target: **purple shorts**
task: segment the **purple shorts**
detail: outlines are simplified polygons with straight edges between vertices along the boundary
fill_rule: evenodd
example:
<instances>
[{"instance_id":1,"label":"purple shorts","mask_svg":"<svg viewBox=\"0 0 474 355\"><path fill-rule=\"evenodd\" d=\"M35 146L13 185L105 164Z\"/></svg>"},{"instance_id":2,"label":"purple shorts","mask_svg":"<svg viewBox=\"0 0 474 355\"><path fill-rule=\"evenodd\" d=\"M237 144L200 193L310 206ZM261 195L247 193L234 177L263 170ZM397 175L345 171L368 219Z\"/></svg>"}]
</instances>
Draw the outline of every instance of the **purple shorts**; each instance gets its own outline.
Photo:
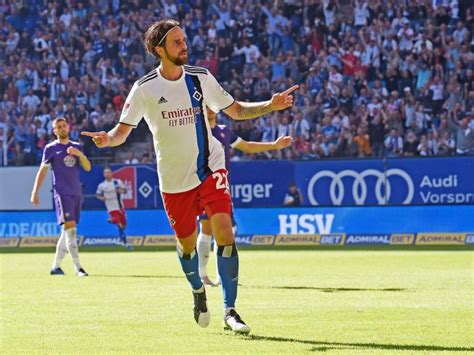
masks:
<instances>
[{"instance_id":1,"label":"purple shorts","mask_svg":"<svg viewBox=\"0 0 474 355\"><path fill-rule=\"evenodd\" d=\"M55 207L58 223L60 225L64 224L65 222L74 221L78 223L80 218L81 202L81 196L71 195L64 195L54 194Z\"/></svg>"},{"instance_id":2,"label":"purple shorts","mask_svg":"<svg viewBox=\"0 0 474 355\"><path fill-rule=\"evenodd\" d=\"M198 216L198 221L205 220L209 220L209 218L206 213L204 213L199 215Z\"/></svg>"}]
</instances>

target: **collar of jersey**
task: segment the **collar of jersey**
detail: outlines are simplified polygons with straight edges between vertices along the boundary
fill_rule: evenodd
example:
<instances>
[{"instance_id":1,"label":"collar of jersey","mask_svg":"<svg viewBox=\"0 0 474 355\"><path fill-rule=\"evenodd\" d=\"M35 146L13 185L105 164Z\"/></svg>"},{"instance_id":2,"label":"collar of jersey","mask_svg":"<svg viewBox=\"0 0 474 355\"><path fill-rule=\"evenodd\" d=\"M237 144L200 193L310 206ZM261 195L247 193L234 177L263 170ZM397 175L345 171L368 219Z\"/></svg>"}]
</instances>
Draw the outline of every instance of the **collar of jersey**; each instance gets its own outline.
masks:
<instances>
[{"instance_id":1,"label":"collar of jersey","mask_svg":"<svg viewBox=\"0 0 474 355\"><path fill-rule=\"evenodd\" d=\"M65 146L66 146L70 145L71 141L69 140L70 141L66 144L60 143L59 139L56 139L55 142L60 145Z\"/></svg>"},{"instance_id":2,"label":"collar of jersey","mask_svg":"<svg viewBox=\"0 0 474 355\"><path fill-rule=\"evenodd\" d=\"M182 68L182 75L176 80L170 80L163 77L161 73L160 68L162 68L162 65L160 64L157 69L156 68L159 78L160 78L170 84L177 84L184 80L185 75L185 71L183 65Z\"/></svg>"}]
</instances>

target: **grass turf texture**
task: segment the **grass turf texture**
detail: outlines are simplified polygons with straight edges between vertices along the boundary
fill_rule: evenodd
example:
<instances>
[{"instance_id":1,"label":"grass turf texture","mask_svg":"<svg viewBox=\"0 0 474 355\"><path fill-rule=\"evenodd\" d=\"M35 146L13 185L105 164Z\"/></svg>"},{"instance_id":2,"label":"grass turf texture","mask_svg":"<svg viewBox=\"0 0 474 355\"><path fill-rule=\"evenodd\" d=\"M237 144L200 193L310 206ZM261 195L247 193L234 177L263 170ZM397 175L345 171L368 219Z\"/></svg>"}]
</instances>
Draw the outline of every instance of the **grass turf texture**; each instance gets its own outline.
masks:
<instances>
[{"instance_id":1,"label":"grass turf texture","mask_svg":"<svg viewBox=\"0 0 474 355\"><path fill-rule=\"evenodd\" d=\"M222 330L221 289L207 288L212 318L210 328L202 329L195 324L192 314L192 295L180 270L175 252L133 252L81 253L82 263L91 276L85 279L74 276L69 255L63 263L66 276L48 276L53 255L45 253L24 253L0 254L1 264L1 340L0 353L152 353L300 353L304 352L402 354L419 352L428 353L443 352L468 353L473 351L473 253L468 251L353 251L241 250L240 255L241 267L238 309L244 319L252 328L251 336L236 336ZM211 275L215 274L211 258Z\"/></svg>"}]
</instances>

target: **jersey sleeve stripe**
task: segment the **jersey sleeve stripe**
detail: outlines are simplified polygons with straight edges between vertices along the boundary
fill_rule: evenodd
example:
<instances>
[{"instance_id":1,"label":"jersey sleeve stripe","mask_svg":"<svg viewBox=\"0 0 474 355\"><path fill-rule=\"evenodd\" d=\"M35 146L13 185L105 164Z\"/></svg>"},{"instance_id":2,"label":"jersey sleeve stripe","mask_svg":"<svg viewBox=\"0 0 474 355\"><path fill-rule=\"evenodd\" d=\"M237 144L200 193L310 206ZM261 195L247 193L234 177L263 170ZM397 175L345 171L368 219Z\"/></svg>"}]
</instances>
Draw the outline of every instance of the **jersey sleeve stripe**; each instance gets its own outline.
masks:
<instances>
[{"instance_id":1,"label":"jersey sleeve stripe","mask_svg":"<svg viewBox=\"0 0 474 355\"><path fill-rule=\"evenodd\" d=\"M130 124L125 122L119 121L120 124L122 124L132 127L136 128L138 126L136 125Z\"/></svg>"},{"instance_id":2,"label":"jersey sleeve stripe","mask_svg":"<svg viewBox=\"0 0 474 355\"><path fill-rule=\"evenodd\" d=\"M186 73L193 74L198 74L207 75L207 72L197 71L185 70Z\"/></svg>"},{"instance_id":3,"label":"jersey sleeve stripe","mask_svg":"<svg viewBox=\"0 0 474 355\"><path fill-rule=\"evenodd\" d=\"M141 81L155 74L157 74L156 69L155 69L151 71L150 72L143 76L139 79L137 80L140 81Z\"/></svg>"},{"instance_id":4,"label":"jersey sleeve stripe","mask_svg":"<svg viewBox=\"0 0 474 355\"><path fill-rule=\"evenodd\" d=\"M156 73L157 69L158 68L155 68L149 72L142 77L142 78L154 73Z\"/></svg>"},{"instance_id":5,"label":"jersey sleeve stripe","mask_svg":"<svg viewBox=\"0 0 474 355\"><path fill-rule=\"evenodd\" d=\"M205 68L192 66L185 65L184 68L186 72L191 73L198 74L202 74L207 75L208 73L208 72Z\"/></svg>"},{"instance_id":6,"label":"jersey sleeve stripe","mask_svg":"<svg viewBox=\"0 0 474 355\"><path fill-rule=\"evenodd\" d=\"M207 73L207 69L203 67L194 66L188 65L184 65L185 70L190 70L201 71Z\"/></svg>"},{"instance_id":7,"label":"jersey sleeve stripe","mask_svg":"<svg viewBox=\"0 0 474 355\"><path fill-rule=\"evenodd\" d=\"M193 107L200 107L200 113L196 115L196 131L198 147L197 170L197 174L200 181L204 181L212 172L209 166L209 138L204 115L203 98L203 94L199 78L195 75L185 74L185 80L190 98ZM196 92L200 94L196 96ZM198 96L199 100L195 98Z\"/></svg>"},{"instance_id":8,"label":"jersey sleeve stripe","mask_svg":"<svg viewBox=\"0 0 474 355\"><path fill-rule=\"evenodd\" d=\"M116 192L116 196L118 204L121 210L123 208L122 203L121 194L122 193ZM114 179L113 182L114 186L116 190L117 191L117 190L119 187L118 181Z\"/></svg>"},{"instance_id":9,"label":"jersey sleeve stripe","mask_svg":"<svg viewBox=\"0 0 474 355\"><path fill-rule=\"evenodd\" d=\"M155 74L145 78L142 80L138 82L138 86L140 86L151 80L152 80L158 77L158 76L155 72Z\"/></svg>"},{"instance_id":10,"label":"jersey sleeve stripe","mask_svg":"<svg viewBox=\"0 0 474 355\"><path fill-rule=\"evenodd\" d=\"M233 148L235 148L238 144L242 142L244 140L240 137L238 137L229 145Z\"/></svg>"},{"instance_id":11,"label":"jersey sleeve stripe","mask_svg":"<svg viewBox=\"0 0 474 355\"><path fill-rule=\"evenodd\" d=\"M222 111L228 108L234 104L236 100L234 99L231 104L225 107L220 109L219 111Z\"/></svg>"},{"instance_id":12,"label":"jersey sleeve stripe","mask_svg":"<svg viewBox=\"0 0 474 355\"><path fill-rule=\"evenodd\" d=\"M140 84L149 78L151 77L155 77L157 76L156 72L155 74L152 74L142 78L137 81L137 85L142 85Z\"/></svg>"},{"instance_id":13,"label":"jersey sleeve stripe","mask_svg":"<svg viewBox=\"0 0 474 355\"><path fill-rule=\"evenodd\" d=\"M65 222L64 211L62 202L61 197L62 196L58 194L57 197L57 201L60 212L60 216L59 221L60 219L60 224L64 224Z\"/></svg>"}]
</instances>

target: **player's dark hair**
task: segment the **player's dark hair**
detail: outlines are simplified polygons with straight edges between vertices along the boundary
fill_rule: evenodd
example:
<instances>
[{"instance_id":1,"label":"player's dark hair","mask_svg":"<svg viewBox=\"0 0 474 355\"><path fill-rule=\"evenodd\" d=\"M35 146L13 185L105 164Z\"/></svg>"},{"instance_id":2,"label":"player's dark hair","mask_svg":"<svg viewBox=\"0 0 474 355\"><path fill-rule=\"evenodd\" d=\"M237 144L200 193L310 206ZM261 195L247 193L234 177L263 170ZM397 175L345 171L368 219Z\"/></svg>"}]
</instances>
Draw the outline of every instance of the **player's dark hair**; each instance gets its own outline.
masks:
<instances>
[{"instance_id":1,"label":"player's dark hair","mask_svg":"<svg viewBox=\"0 0 474 355\"><path fill-rule=\"evenodd\" d=\"M53 127L59 122L63 121L67 123L67 121L65 117L59 117L55 119L52 122Z\"/></svg>"},{"instance_id":2,"label":"player's dark hair","mask_svg":"<svg viewBox=\"0 0 474 355\"><path fill-rule=\"evenodd\" d=\"M178 21L171 19L165 19L154 23L148 28L144 36L144 45L146 50L149 54L154 56L155 58L159 59L159 56L154 49L158 46L164 47L166 42L166 37L170 30L175 27L181 27Z\"/></svg>"}]
</instances>

